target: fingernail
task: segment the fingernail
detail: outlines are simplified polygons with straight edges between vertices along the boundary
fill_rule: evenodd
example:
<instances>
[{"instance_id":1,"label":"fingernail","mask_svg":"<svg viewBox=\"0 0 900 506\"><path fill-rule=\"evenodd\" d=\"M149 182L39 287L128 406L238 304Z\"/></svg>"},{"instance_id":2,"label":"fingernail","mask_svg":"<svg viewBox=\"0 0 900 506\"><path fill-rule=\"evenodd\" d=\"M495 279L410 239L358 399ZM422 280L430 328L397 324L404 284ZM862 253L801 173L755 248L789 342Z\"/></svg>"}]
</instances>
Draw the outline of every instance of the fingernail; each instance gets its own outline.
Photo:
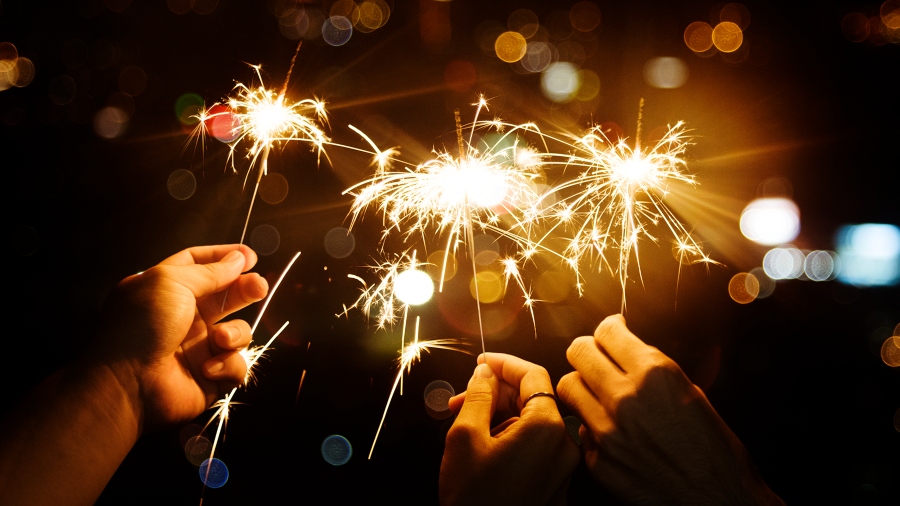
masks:
<instances>
[{"instance_id":1,"label":"fingernail","mask_svg":"<svg viewBox=\"0 0 900 506\"><path fill-rule=\"evenodd\" d=\"M223 370L225 366L224 361L216 359L211 359L205 364L207 375L215 375L219 373Z\"/></svg>"},{"instance_id":2,"label":"fingernail","mask_svg":"<svg viewBox=\"0 0 900 506\"><path fill-rule=\"evenodd\" d=\"M491 368L486 363L482 363L476 367L474 375L485 379L492 378L494 374Z\"/></svg>"},{"instance_id":3,"label":"fingernail","mask_svg":"<svg viewBox=\"0 0 900 506\"><path fill-rule=\"evenodd\" d=\"M240 332L237 328L231 327L225 327L224 329L226 333L227 339L230 346L240 337Z\"/></svg>"}]
</instances>

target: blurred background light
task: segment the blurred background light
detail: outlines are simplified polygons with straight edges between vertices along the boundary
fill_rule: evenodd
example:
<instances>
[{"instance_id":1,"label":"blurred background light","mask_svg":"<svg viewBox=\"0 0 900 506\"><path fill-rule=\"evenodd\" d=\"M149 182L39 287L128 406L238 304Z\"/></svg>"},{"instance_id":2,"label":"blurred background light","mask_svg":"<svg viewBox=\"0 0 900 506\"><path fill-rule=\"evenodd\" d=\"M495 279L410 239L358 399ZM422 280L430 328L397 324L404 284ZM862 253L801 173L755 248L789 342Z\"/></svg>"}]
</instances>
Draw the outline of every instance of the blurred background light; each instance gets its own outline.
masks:
<instances>
[{"instance_id":1,"label":"blurred background light","mask_svg":"<svg viewBox=\"0 0 900 506\"><path fill-rule=\"evenodd\" d=\"M541 82L541 88L545 96L551 100L558 103L570 101L579 89L579 71L576 66L568 62L558 62L552 64L542 73Z\"/></svg>"},{"instance_id":2,"label":"blurred background light","mask_svg":"<svg viewBox=\"0 0 900 506\"><path fill-rule=\"evenodd\" d=\"M320 451L322 456L325 461L334 466L340 466L346 464L352 456L352 446L347 438L339 435L331 435L324 439L321 445Z\"/></svg>"},{"instance_id":3,"label":"blurred background light","mask_svg":"<svg viewBox=\"0 0 900 506\"><path fill-rule=\"evenodd\" d=\"M571 25L577 30L581 32L589 32L597 28L601 22L601 10L595 3L587 1L581 1L572 6L569 13Z\"/></svg>"},{"instance_id":4,"label":"blurred background light","mask_svg":"<svg viewBox=\"0 0 900 506\"><path fill-rule=\"evenodd\" d=\"M828 281L833 279L838 275L840 265L836 255L831 252L818 250L807 253L804 263L804 272L807 278L813 281Z\"/></svg>"},{"instance_id":5,"label":"blurred background light","mask_svg":"<svg viewBox=\"0 0 900 506\"><path fill-rule=\"evenodd\" d=\"M724 53L728 53L736 51L740 48L743 42L743 33L738 25L729 21L722 21L713 28L712 37L713 43L718 50Z\"/></svg>"},{"instance_id":6,"label":"blurred background light","mask_svg":"<svg viewBox=\"0 0 900 506\"><path fill-rule=\"evenodd\" d=\"M887 286L896 285L900 279L900 230L897 226L889 224L873 224L847 225L838 230L836 239L837 251L841 264L841 270L838 276L838 280L848 284L860 286Z\"/></svg>"},{"instance_id":7,"label":"blurred background light","mask_svg":"<svg viewBox=\"0 0 900 506\"><path fill-rule=\"evenodd\" d=\"M740 229L744 236L758 244L769 245L783 244L793 240L799 234L800 228L799 210L795 203L789 199L783 198L763 198L752 201L743 211L740 220Z\"/></svg>"},{"instance_id":8,"label":"blurred background light","mask_svg":"<svg viewBox=\"0 0 900 506\"><path fill-rule=\"evenodd\" d=\"M420 305L430 300L434 292L434 284L431 278L426 272L415 269L410 269L399 274L396 279L394 285L394 295L404 303L410 305Z\"/></svg>"},{"instance_id":9,"label":"blurred background light","mask_svg":"<svg viewBox=\"0 0 900 506\"><path fill-rule=\"evenodd\" d=\"M759 294L760 288L759 282L754 275L747 273L738 273L731 278L728 288L729 296L736 302L740 304L747 304L754 301Z\"/></svg>"},{"instance_id":10,"label":"blurred background light","mask_svg":"<svg viewBox=\"0 0 900 506\"><path fill-rule=\"evenodd\" d=\"M766 274L771 278L776 280L783 279L797 279L803 272L805 255L797 249L792 247L785 248L774 248L766 253L763 259L763 268Z\"/></svg>"},{"instance_id":11,"label":"blurred background light","mask_svg":"<svg viewBox=\"0 0 900 506\"><path fill-rule=\"evenodd\" d=\"M352 35L353 27L352 23L346 16L331 16L323 23L321 32L323 38L329 45L336 46L340 46L348 42Z\"/></svg>"},{"instance_id":12,"label":"blurred background light","mask_svg":"<svg viewBox=\"0 0 900 506\"><path fill-rule=\"evenodd\" d=\"M713 46L713 28L707 23L700 21L695 21L688 25L684 32L684 40L687 47L696 53L704 53L710 50Z\"/></svg>"},{"instance_id":13,"label":"blurred background light","mask_svg":"<svg viewBox=\"0 0 900 506\"><path fill-rule=\"evenodd\" d=\"M672 89L681 87L687 81L688 75L688 70L686 65L681 59L673 57L658 57L650 60L645 64L643 71L643 75L646 82L651 86L662 89Z\"/></svg>"},{"instance_id":14,"label":"blurred background light","mask_svg":"<svg viewBox=\"0 0 900 506\"><path fill-rule=\"evenodd\" d=\"M494 46L497 57L503 61L509 63L513 63L520 60L526 53L526 49L527 43L524 37L520 33L512 31L507 31L499 35L496 40Z\"/></svg>"}]
</instances>

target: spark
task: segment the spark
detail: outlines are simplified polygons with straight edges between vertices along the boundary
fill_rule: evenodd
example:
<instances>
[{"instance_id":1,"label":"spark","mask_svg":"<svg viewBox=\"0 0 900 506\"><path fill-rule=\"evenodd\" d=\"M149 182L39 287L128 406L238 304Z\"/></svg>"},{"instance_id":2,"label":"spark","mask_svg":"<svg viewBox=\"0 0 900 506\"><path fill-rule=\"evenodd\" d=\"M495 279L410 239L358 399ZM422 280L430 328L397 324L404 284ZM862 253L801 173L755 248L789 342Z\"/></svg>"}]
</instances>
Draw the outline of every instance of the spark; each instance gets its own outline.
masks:
<instances>
[{"instance_id":1,"label":"spark","mask_svg":"<svg viewBox=\"0 0 900 506\"><path fill-rule=\"evenodd\" d=\"M293 141L310 143L320 160L322 155L328 156L323 147L330 141L322 127L328 123L325 102L314 97L291 102L286 96L288 82L299 50L298 46L281 90L277 91L265 87L261 71L261 65L251 65L259 80L259 85L246 85L238 81L233 90L234 94L223 101L201 111L196 117L200 121L194 135L204 136L211 121L218 116L224 116L232 122L230 135L228 163L237 174L234 162L238 152L247 144L245 157L250 160L244 181L245 187L251 173L256 167L257 176L240 243L243 243L255 199L262 177L267 174L269 152L277 145Z\"/></svg>"},{"instance_id":2,"label":"spark","mask_svg":"<svg viewBox=\"0 0 900 506\"><path fill-rule=\"evenodd\" d=\"M640 278L639 241L643 238L659 241L651 232L651 226L664 225L670 232L676 245L679 263L717 263L708 256L677 217L664 203L671 182L684 183L690 186L697 185L694 176L687 173L685 154L691 141L682 121L670 126L663 137L649 148L641 146L639 115L637 136L633 147L623 139L612 142L598 125L570 144L572 151L561 164L584 169L579 175L554 187L551 193L561 196L549 218L553 223L550 229L567 228L573 230L562 254L567 264L575 270L581 290L580 266L585 259L599 256L602 262L617 273L622 291L622 307L624 311L626 286L629 279L629 264L633 258ZM614 269L609 263L607 256L609 249L618 253Z\"/></svg>"},{"instance_id":3,"label":"spark","mask_svg":"<svg viewBox=\"0 0 900 506\"><path fill-rule=\"evenodd\" d=\"M229 417L233 398L239 387L235 387L223 398L214 403L212 407L214 411L210 419L204 427L204 431L216 421L217 427L209 459L214 457L219 438L227 424ZM247 372L241 385L246 386L254 381L255 366L274 341L284 330L290 322L285 322L276 333L275 332L264 345L243 348L240 353L247 363ZM301 253L297 252L288 263L264 301L251 329L251 335L255 334L257 328L270 302L277 291L284 278Z\"/></svg>"},{"instance_id":4,"label":"spark","mask_svg":"<svg viewBox=\"0 0 900 506\"><path fill-rule=\"evenodd\" d=\"M477 103L474 119L466 136L457 110L456 113L457 154L445 149L433 151L434 157L411 168L411 164L397 160L379 149L368 137L363 136L375 151L376 172L372 177L344 191L354 198L350 211L350 229L369 207L375 207L382 216L383 240L396 231L406 240L412 236L432 234L446 236L438 290L443 289L449 255L457 255L460 245L465 245L472 260L473 274L477 274L473 242L474 230L492 232L511 241L524 259L539 249L531 240L526 216L540 200L537 181L544 176L541 171L542 155L522 141L519 135L527 133L541 135L534 123L512 124L499 119L478 120L481 110L487 110L487 102L482 96ZM393 169L387 161L403 163L404 169ZM475 131L487 131L481 140L475 140ZM480 302L478 302L479 326L482 330ZM482 349L484 337L481 329Z\"/></svg>"},{"instance_id":5,"label":"spark","mask_svg":"<svg viewBox=\"0 0 900 506\"><path fill-rule=\"evenodd\" d=\"M391 403L393 396L397 389L398 385L402 383L402 377L405 369L409 375L413 364L421 359L421 355L423 351L429 353L431 349L443 349L457 351L464 351L454 346L459 344L457 340L451 339L435 339L424 341L418 341L420 319L417 315L415 326L414 340L407 345L401 348L398 359L398 371L394 381L381 419L368 455L368 459L371 459L379 435Z\"/></svg>"}]
</instances>

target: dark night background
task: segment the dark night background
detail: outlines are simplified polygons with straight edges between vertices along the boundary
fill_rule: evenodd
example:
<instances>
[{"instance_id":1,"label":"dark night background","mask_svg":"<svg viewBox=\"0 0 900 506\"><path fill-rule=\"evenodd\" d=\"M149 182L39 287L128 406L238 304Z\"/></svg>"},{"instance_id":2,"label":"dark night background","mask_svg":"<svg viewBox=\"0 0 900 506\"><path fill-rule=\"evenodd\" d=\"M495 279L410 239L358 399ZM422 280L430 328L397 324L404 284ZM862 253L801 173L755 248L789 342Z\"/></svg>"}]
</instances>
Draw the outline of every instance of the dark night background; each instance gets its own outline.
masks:
<instances>
[{"instance_id":1,"label":"dark night background","mask_svg":"<svg viewBox=\"0 0 900 506\"><path fill-rule=\"evenodd\" d=\"M879 2L745 2L753 20L744 33L751 55L740 64L692 54L681 37L689 22L709 21L714 2L599 2L603 23L590 35L582 65L601 79L600 98L576 110L544 100L537 75L524 75L479 48L474 34L485 20L502 24L518 8L531 8L543 21L576 2L395 1L386 26L334 48L317 39L303 41L287 94L327 100L333 140L365 148L348 124L360 127L382 148L400 144L407 159L420 159L452 141L454 108L467 120L479 92L490 98L491 112L513 122L535 121L546 131L583 128L592 122L616 121L632 136L641 97L646 130L684 119L696 136L688 167L700 183L695 197L708 206L676 210L721 266L677 268L665 237L642 246L643 283L629 284L626 316L632 331L674 358L707 393L712 403L748 448L766 481L787 503L900 504L900 372L880 360L880 344L900 321L900 287L858 288L832 282L780 281L772 296L743 306L729 299L727 288L731 275L758 267L766 250L739 235L739 213L770 177L789 180L803 223L796 247L834 250L834 232L845 223L900 223L896 181L900 135L900 45L849 42L842 33L841 20L847 12L878 13ZM227 147L212 139L204 149L191 142L174 111L177 98L190 91L213 103L230 93L235 81L253 82L252 64L262 64L267 86L279 88L298 43L281 34L275 13L287 3L220 0L211 12L176 14L165 2L129 1L2 1L0 42L11 42L35 64L35 78L28 86L0 91L1 162L8 195L7 343L12 351L3 410L82 348L91 334L104 299L117 281L191 245L237 242L250 199L238 191L247 162L237 159L238 177L226 169ZM262 322L262 340L288 319L291 325L257 369L258 383L240 394L219 453L232 473L226 486L204 492L204 504L361 503L435 504L443 435L449 423L428 417L420 393L431 380L443 379L462 392L475 364L471 355L436 350L411 369L404 397L395 397L371 460L365 460L395 374L396 337L374 331L358 313L335 318L359 293L347 274L365 275L380 239L380 218L370 212L353 230L357 249L343 260L329 257L322 243L327 230L346 225L350 199L340 193L369 174L368 159L334 146L320 167L306 145L273 150L269 168L289 182L288 198L276 205L256 202L249 228L269 224L281 233L278 250L261 258L256 270L273 281L295 251L303 252ZM618 282L605 271L591 278L584 296L536 306L537 338L514 290L488 311L511 324L487 342L487 350L512 353L547 367L554 381L570 370L564 352L573 337L591 333L600 319L619 310ZM183 456L178 429L142 438L97 504L198 504L202 488L196 469ZM421 312L424 337L460 337L477 346L470 328L475 306L457 277ZM123 68L142 68L147 84L133 99L133 112L122 135L108 140L95 133L94 114L118 99ZM643 63L658 55L684 59L691 77L674 91L651 88L642 78ZM354 457L342 467L328 465L318 447L330 434L342 434L353 443ZM571 504L612 504L581 469L572 481ZM451 35L443 44L423 42L422 20L429 11L448 16ZM192 171L198 183L192 198L178 201L167 192L167 179L178 168ZM70 76L76 91L65 104L54 99L58 76ZM449 62L469 61L472 80L444 75ZM255 307L238 315L253 319Z\"/></svg>"}]
</instances>

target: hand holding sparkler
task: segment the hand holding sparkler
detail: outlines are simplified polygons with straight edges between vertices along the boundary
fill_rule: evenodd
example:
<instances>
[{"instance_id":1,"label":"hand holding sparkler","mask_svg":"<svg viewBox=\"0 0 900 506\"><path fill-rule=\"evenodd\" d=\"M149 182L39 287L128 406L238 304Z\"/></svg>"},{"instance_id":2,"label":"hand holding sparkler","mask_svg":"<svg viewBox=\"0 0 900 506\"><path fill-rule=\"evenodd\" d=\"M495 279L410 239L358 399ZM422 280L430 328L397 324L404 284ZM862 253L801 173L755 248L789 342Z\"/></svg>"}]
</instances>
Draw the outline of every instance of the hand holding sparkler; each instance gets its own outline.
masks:
<instances>
[{"instance_id":1,"label":"hand holding sparkler","mask_svg":"<svg viewBox=\"0 0 900 506\"><path fill-rule=\"evenodd\" d=\"M223 317L266 296L267 282L257 274L243 274L256 263L256 254L247 246L225 245L186 249L140 274L124 279L106 303L98 341L87 353L37 386L0 424L0 504L93 504L141 434L149 429L191 420L245 377L247 365L239 350L250 343L250 325L240 320L218 323Z\"/></svg>"},{"instance_id":2,"label":"hand holding sparkler","mask_svg":"<svg viewBox=\"0 0 900 506\"><path fill-rule=\"evenodd\" d=\"M241 319L218 323L224 317L263 298L269 289L265 279L255 273L245 273L256 264L256 254L248 246L220 245L186 249L164 260L158 265L144 272L127 278L120 283L107 309L98 356L102 356L122 378L122 385L140 387L140 398L134 400L137 419L153 428L192 419L244 380L248 365L239 350L248 347L252 337L249 324Z\"/></svg>"},{"instance_id":3,"label":"hand holding sparkler","mask_svg":"<svg viewBox=\"0 0 900 506\"><path fill-rule=\"evenodd\" d=\"M505 504L530 505L565 504L569 478L578 463L578 449L566 431L564 423L551 396L546 394L553 391L549 375L544 368L510 355L492 353L479 356L479 362L465 392L450 399L450 408L459 413L447 436L440 474L440 499L442 505L488 505ZM492 429L490 423L495 412L507 412L516 415Z\"/></svg>"},{"instance_id":4,"label":"hand holding sparkler","mask_svg":"<svg viewBox=\"0 0 900 506\"><path fill-rule=\"evenodd\" d=\"M644 343L628 330L621 315L607 317L597 328L593 336L581 337L573 341L567 352L568 360L577 370L561 378L558 387L559 398L576 411L583 422L579 432L588 468L599 483L628 504L783 504L758 474L744 446L715 411L700 388L691 382L676 363L657 349Z\"/></svg>"}]
</instances>

